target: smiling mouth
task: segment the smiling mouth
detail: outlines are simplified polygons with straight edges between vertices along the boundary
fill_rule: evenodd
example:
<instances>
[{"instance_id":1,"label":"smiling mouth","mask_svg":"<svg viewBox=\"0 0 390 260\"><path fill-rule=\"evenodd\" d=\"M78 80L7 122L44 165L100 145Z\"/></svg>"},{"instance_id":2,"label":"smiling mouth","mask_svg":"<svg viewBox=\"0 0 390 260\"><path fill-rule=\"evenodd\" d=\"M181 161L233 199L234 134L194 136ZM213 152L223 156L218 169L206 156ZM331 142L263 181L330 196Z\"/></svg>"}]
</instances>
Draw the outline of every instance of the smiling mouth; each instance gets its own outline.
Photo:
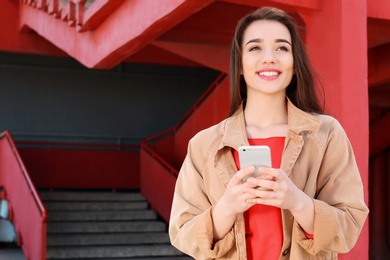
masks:
<instances>
[{"instance_id":1,"label":"smiling mouth","mask_svg":"<svg viewBox=\"0 0 390 260\"><path fill-rule=\"evenodd\" d=\"M279 74L278 72L274 71L265 71L257 73L261 76L269 77L278 76Z\"/></svg>"}]
</instances>

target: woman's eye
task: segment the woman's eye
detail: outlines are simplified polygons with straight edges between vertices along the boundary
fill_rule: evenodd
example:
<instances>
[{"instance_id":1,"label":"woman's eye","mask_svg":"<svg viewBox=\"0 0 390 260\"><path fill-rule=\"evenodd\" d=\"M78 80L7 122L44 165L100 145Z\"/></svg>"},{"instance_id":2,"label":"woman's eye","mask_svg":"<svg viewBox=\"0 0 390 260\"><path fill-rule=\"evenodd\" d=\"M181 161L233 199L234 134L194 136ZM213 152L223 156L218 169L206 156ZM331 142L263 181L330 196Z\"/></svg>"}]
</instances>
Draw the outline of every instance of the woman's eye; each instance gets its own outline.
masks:
<instances>
[{"instance_id":1,"label":"woman's eye","mask_svg":"<svg viewBox=\"0 0 390 260\"><path fill-rule=\"evenodd\" d=\"M261 49L257 46L252 46L254 47L250 47L249 50L250 51L256 51Z\"/></svg>"},{"instance_id":2,"label":"woman's eye","mask_svg":"<svg viewBox=\"0 0 390 260\"><path fill-rule=\"evenodd\" d=\"M285 51L289 51L289 49L287 47L283 46L279 47L278 46L277 50Z\"/></svg>"}]
</instances>

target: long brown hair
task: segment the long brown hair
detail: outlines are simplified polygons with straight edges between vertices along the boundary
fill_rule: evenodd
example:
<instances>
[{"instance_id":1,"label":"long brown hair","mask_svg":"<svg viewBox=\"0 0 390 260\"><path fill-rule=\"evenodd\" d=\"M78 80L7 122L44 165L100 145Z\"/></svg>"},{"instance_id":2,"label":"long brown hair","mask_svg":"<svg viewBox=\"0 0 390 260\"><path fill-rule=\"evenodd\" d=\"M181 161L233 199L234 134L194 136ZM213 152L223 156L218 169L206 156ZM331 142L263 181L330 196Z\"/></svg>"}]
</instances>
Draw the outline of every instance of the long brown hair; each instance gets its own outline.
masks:
<instances>
[{"instance_id":1,"label":"long brown hair","mask_svg":"<svg viewBox=\"0 0 390 260\"><path fill-rule=\"evenodd\" d=\"M232 44L230 62L230 109L229 116L233 115L237 110L240 105L247 97L247 88L245 80L241 74L242 70L242 47L243 35L248 26L254 21L263 20L277 21L286 26L290 33L292 40L292 45L294 65L294 69L295 73L290 83L286 89L286 94L293 104L304 111L309 112L324 113L317 96L315 81L320 82L309 60L302 40L299 34L298 27L292 17L285 12L279 9L270 7L264 7L258 9L244 17L238 22Z\"/></svg>"}]
</instances>

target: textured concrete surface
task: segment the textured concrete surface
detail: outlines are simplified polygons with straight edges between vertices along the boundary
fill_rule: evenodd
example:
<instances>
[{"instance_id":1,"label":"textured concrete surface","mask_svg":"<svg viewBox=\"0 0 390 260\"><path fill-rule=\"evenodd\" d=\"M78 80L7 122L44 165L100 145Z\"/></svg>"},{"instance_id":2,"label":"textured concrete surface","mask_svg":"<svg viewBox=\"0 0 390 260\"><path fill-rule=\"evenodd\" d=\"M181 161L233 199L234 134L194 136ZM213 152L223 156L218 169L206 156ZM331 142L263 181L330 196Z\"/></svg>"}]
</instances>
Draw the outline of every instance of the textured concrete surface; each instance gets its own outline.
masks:
<instances>
[{"instance_id":1,"label":"textured concrete surface","mask_svg":"<svg viewBox=\"0 0 390 260\"><path fill-rule=\"evenodd\" d=\"M0 244L0 259L3 260L25 260L25 256L23 254L22 250L19 248L14 248L2 247Z\"/></svg>"},{"instance_id":2,"label":"textured concrete surface","mask_svg":"<svg viewBox=\"0 0 390 260\"><path fill-rule=\"evenodd\" d=\"M10 220L6 219L1 219L0 217L0 242L6 243L10 243L17 242L17 236L14 227L13 223Z\"/></svg>"}]
</instances>

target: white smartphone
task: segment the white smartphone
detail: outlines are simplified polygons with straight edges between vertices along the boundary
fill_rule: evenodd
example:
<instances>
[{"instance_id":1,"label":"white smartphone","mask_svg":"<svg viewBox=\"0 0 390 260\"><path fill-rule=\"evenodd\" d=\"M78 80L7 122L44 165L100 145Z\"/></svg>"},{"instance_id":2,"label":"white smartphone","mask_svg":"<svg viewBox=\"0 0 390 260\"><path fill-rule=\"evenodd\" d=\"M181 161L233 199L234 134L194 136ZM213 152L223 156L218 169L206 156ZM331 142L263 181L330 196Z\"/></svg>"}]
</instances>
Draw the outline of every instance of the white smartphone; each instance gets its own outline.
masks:
<instances>
[{"instance_id":1,"label":"white smartphone","mask_svg":"<svg viewBox=\"0 0 390 260\"><path fill-rule=\"evenodd\" d=\"M255 167L255 172L252 174L245 176L242 181L244 182L250 177L255 177L259 175L258 170L259 167L272 167L271 154L270 148L267 146L241 146L238 151L239 155L240 169L244 168L250 165L256 166Z\"/></svg>"}]
</instances>

